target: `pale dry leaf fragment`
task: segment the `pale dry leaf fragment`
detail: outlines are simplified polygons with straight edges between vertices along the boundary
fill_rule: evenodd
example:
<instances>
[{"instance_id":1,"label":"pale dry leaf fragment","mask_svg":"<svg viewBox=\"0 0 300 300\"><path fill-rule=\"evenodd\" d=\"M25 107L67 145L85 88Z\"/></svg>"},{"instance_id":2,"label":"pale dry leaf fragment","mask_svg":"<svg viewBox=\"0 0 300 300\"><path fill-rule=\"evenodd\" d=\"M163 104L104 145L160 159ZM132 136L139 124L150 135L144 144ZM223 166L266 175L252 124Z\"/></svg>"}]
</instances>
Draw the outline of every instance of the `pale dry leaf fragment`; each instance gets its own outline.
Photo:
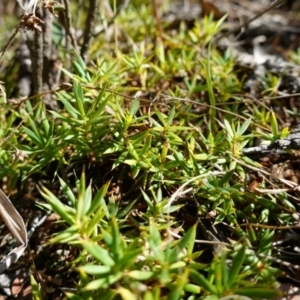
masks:
<instances>
[{"instance_id":1,"label":"pale dry leaf fragment","mask_svg":"<svg viewBox=\"0 0 300 300\"><path fill-rule=\"evenodd\" d=\"M3 84L5 83L0 81L0 96L4 97L3 98L3 103L7 103L6 95L5 90L2 86L2 84Z\"/></svg>"},{"instance_id":2,"label":"pale dry leaf fragment","mask_svg":"<svg viewBox=\"0 0 300 300\"><path fill-rule=\"evenodd\" d=\"M27 2L27 7L25 8L25 12L32 11L34 14L36 9L36 8L39 1L40 0L30 0L28 4ZM24 7L22 4L21 7Z\"/></svg>"},{"instance_id":3,"label":"pale dry leaf fragment","mask_svg":"<svg viewBox=\"0 0 300 300\"><path fill-rule=\"evenodd\" d=\"M22 278L22 274L19 274L14 280L12 283L12 285L11 289L12 295L16 297L21 291L23 287L24 283L24 278Z\"/></svg>"},{"instance_id":4,"label":"pale dry leaf fragment","mask_svg":"<svg viewBox=\"0 0 300 300\"><path fill-rule=\"evenodd\" d=\"M14 162L19 161L23 162L28 156L25 152L16 148L17 149L13 152L12 159Z\"/></svg>"},{"instance_id":5,"label":"pale dry leaf fragment","mask_svg":"<svg viewBox=\"0 0 300 300\"><path fill-rule=\"evenodd\" d=\"M9 266L18 260L23 253L27 246L27 242L28 240L26 228L23 219L11 202L0 188L0 215L13 236L20 245L14 249L5 257L3 261L0 262L0 274L4 272Z\"/></svg>"}]
</instances>

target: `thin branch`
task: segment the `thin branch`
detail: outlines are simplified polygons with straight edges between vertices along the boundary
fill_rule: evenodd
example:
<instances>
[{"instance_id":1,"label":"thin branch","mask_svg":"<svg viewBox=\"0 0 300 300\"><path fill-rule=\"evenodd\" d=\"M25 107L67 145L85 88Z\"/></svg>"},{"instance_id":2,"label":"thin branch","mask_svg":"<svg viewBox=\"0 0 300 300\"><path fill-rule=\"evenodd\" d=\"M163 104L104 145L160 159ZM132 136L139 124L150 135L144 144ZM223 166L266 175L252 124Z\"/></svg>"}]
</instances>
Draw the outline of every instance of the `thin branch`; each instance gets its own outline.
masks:
<instances>
[{"instance_id":1,"label":"thin branch","mask_svg":"<svg viewBox=\"0 0 300 300\"><path fill-rule=\"evenodd\" d=\"M45 21L44 32L44 36L43 41L44 51L43 56L44 54L43 61L44 65L43 68L43 73L44 85L46 84L48 89L52 89L53 79L51 75L51 66L50 66L52 50L53 50L52 43L52 33L53 15L48 11L44 11L45 15L44 19Z\"/></svg>"},{"instance_id":2,"label":"thin branch","mask_svg":"<svg viewBox=\"0 0 300 300\"><path fill-rule=\"evenodd\" d=\"M66 20L65 29L68 37L69 35L71 42L71 43L75 51L78 52L78 48L75 36L73 34L71 28L72 21L72 17L70 9L69 0L63 0L64 2L65 8L65 12Z\"/></svg>"},{"instance_id":3,"label":"thin branch","mask_svg":"<svg viewBox=\"0 0 300 300\"><path fill-rule=\"evenodd\" d=\"M34 94L38 94L42 92L43 88L43 38L43 34L35 30L34 35L34 43L32 51L32 64L33 68L32 73L33 82L34 90ZM36 15L40 20L42 17L42 10L40 6L36 6Z\"/></svg>"},{"instance_id":4,"label":"thin branch","mask_svg":"<svg viewBox=\"0 0 300 300\"><path fill-rule=\"evenodd\" d=\"M13 33L10 37L8 41L3 47L0 51L0 60L4 54L5 53L7 49L11 44L15 38L21 27L21 25L19 24Z\"/></svg>"},{"instance_id":5,"label":"thin branch","mask_svg":"<svg viewBox=\"0 0 300 300\"><path fill-rule=\"evenodd\" d=\"M268 7L253 17L246 21L244 23L237 27L216 38L216 41L218 41L223 38L235 33L236 33L241 30L241 29L246 27L252 22L260 17L272 9L283 4L287 0L276 0Z\"/></svg>"},{"instance_id":6,"label":"thin branch","mask_svg":"<svg viewBox=\"0 0 300 300\"><path fill-rule=\"evenodd\" d=\"M81 57L85 58L86 54L87 51L93 35L92 31L95 27L95 23L97 11L97 7L98 1L96 0L90 0L90 4L87 15L86 20L85 29L83 37L83 42L81 46L81 53L80 51Z\"/></svg>"},{"instance_id":7,"label":"thin branch","mask_svg":"<svg viewBox=\"0 0 300 300\"><path fill-rule=\"evenodd\" d=\"M126 9L126 8L128 5L130 1L131 0L123 0L122 3L123 4L120 4L117 8L116 12L111 19L110 19L105 27L101 29L97 32L93 34L94 37L98 36L100 34L105 31L105 29L111 25L115 20L122 10Z\"/></svg>"},{"instance_id":8,"label":"thin branch","mask_svg":"<svg viewBox=\"0 0 300 300\"><path fill-rule=\"evenodd\" d=\"M156 20L156 24L158 32L158 35L159 41L163 41L163 36L162 32L161 19L159 11L160 6L159 8L159 6L156 2L156 0L152 0L152 5L154 13L155 18Z\"/></svg>"}]
</instances>

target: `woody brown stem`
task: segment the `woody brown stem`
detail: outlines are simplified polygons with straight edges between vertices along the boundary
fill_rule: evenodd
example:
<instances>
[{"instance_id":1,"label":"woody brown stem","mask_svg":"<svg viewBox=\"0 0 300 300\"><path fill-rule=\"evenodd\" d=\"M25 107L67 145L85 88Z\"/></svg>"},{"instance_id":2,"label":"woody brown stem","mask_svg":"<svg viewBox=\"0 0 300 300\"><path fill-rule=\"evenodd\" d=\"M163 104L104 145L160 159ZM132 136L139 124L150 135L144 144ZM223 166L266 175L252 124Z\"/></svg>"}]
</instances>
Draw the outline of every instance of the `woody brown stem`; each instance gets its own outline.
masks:
<instances>
[{"instance_id":1,"label":"woody brown stem","mask_svg":"<svg viewBox=\"0 0 300 300\"><path fill-rule=\"evenodd\" d=\"M34 94L38 94L42 92L43 88L43 34L36 30L34 32L34 45L32 51L33 56L32 59L33 68L32 72L33 80ZM40 19L42 19L42 10L40 6L37 6L36 11L36 16Z\"/></svg>"}]
</instances>

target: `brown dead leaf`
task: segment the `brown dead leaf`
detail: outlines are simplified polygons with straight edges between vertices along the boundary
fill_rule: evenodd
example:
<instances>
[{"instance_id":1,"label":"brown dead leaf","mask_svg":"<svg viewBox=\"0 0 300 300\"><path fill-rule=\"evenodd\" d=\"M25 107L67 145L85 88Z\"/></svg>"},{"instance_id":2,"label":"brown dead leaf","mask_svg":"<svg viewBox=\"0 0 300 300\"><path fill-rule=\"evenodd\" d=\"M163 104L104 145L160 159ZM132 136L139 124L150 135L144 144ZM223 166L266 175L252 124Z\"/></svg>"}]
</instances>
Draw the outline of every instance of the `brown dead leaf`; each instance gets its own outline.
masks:
<instances>
[{"instance_id":1,"label":"brown dead leaf","mask_svg":"<svg viewBox=\"0 0 300 300\"><path fill-rule=\"evenodd\" d=\"M199 2L202 8L202 14L204 15L208 15L212 13L214 14L214 19L219 19L223 17L224 15L215 5L210 2L205 1L203 0L199 0Z\"/></svg>"},{"instance_id":2,"label":"brown dead leaf","mask_svg":"<svg viewBox=\"0 0 300 300\"><path fill-rule=\"evenodd\" d=\"M29 285L24 289L23 289L20 296L21 296L23 300L28 300L33 299L32 296L32 287L33 286Z\"/></svg>"}]
</instances>

